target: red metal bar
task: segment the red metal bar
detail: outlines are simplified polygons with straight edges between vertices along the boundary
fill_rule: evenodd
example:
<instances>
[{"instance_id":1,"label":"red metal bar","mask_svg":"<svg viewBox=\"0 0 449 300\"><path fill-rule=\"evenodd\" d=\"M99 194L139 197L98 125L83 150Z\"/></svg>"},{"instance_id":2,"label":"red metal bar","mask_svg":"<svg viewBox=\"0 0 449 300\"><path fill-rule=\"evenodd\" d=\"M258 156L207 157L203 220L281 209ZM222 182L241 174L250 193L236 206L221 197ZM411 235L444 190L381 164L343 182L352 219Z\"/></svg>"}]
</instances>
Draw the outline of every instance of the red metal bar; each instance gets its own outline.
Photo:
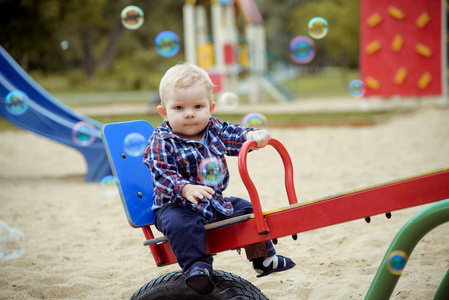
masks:
<instances>
[{"instance_id":1,"label":"red metal bar","mask_svg":"<svg viewBox=\"0 0 449 300\"><path fill-rule=\"evenodd\" d=\"M309 203L292 205L282 209L265 214L265 218L271 232L262 236L256 234L257 228L255 220L251 220L228 227L220 228L207 233L207 241L211 251L222 251L239 247L243 245L261 242L310 230L363 218L442 200L449 198L449 168L432 173L398 182L372 187L352 193L339 195Z\"/></svg>"},{"instance_id":2,"label":"red metal bar","mask_svg":"<svg viewBox=\"0 0 449 300\"><path fill-rule=\"evenodd\" d=\"M285 185L288 198L289 204L297 204L297 198L295 189L294 184L293 167L291 159L289 154L283 144L276 139L272 138L269 142L269 145L273 146L277 151L281 157L284 165L285 175Z\"/></svg>"},{"instance_id":3,"label":"red metal bar","mask_svg":"<svg viewBox=\"0 0 449 300\"><path fill-rule=\"evenodd\" d=\"M155 244L151 244L153 245L149 245L150 250L152 254L156 264L159 266L165 265L166 264L166 260L161 252L159 248L159 245ZM142 229L146 239L148 240L154 238L154 236L150 227L148 226L143 226Z\"/></svg>"},{"instance_id":4,"label":"red metal bar","mask_svg":"<svg viewBox=\"0 0 449 300\"><path fill-rule=\"evenodd\" d=\"M367 217L434 202L449 198L449 168L448 168L406 179L375 186L302 204L291 205L276 211L265 213L265 219L270 228L270 232L264 235L259 235L255 218L247 221L215 229L207 232L207 241L206 250L210 253L216 253L242 247L248 245L323 227L346 222ZM160 244L160 248L166 260L166 265L177 262L171 250L169 242Z\"/></svg>"},{"instance_id":5,"label":"red metal bar","mask_svg":"<svg viewBox=\"0 0 449 300\"><path fill-rule=\"evenodd\" d=\"M247 155L252 146L256 146L256 142L253 140L249 140L245 142L240 150L238 160L240 176L241 176L242 180L248 191L253 208L259 235L260 234L266 234L270 231L264 219L259 197L257 190L252 180L250 179L247 168ZM285 147L276 139L272 138L268 144L274 147L280 155L284 164L285 174L285 184L289 203L292 204L298 203L294 186L293 168L291 159Z\"/></svg>"}]
</instances>

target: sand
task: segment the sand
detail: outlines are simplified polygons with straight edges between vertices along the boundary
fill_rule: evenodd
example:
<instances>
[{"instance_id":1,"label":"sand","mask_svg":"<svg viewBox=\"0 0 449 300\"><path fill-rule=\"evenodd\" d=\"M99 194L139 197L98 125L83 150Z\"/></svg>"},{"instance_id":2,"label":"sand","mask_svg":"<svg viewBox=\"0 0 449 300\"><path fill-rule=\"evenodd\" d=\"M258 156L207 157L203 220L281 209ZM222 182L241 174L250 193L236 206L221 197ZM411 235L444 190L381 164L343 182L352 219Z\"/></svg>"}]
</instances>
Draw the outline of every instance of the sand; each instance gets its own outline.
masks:
<instances>
[{"instance_id":1,"label":"sand","mask_svg":"<svg viewBox=\"0 0 449 300\"><path fill-rule=\"evenodd\" d=\"M162 274L179 269L176 264L161 268L156 267L148 248L141 246L144 237L140 229L131 228L128 224L118 196L107 196L99 183L87 183L83 180L86 169L83 157L76 151L36 135L20 130L0 131L0 219L14 228L22 230L27 236L26 253L16 260L0 261L0 299L127 299L145 283ZM424 105L416 111L370 126L309 127L284 129L272 128L271 133L285 145L291 155L295 169L295 183L299 201L303 202L345 191L435 169L449 166L449 108L436 105ZM271 299L363 299L382 259L394 236L409 219L428 204L395 212L389 221L384 215L373 216L370 224L360 220L300 233L297 242L288 237L279 239L278 253L290 256L298 265L291 270L258 279L244 255L229 251L215 255L215 267L241 276L260 288ZM431 299L449 266L449 222L430 232L416 247L391 299ZM264 211L287 205L284 189L282 164L276 152L271 147L249 155L249 172L258 188ZM239 176L236 158L228 158L232 179L226 194L249 198Z\"/></svg>"}]
</instances>

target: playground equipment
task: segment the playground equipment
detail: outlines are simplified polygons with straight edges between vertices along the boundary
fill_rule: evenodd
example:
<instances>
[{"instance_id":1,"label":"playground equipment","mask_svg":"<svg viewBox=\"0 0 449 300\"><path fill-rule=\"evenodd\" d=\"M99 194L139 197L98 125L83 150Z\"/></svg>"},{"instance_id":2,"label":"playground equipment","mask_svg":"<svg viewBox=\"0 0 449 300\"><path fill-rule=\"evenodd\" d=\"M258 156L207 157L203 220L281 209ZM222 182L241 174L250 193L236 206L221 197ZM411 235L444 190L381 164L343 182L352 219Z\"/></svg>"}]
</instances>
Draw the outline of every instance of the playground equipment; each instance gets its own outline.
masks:
<instances>
[{"instance_id":1,"label":"playground equipment","mask_svg":"<svg viewBox=\"0 0 449 300\"><path fill-rule=\"evenodd\" d=\"M360 66L361 76L367 87L365 96L380 96L384 97L399 96L423 96L436 95L441 96L442 104L447 104L447 19L447 1L436 1L416 0L412 7L405 2L401 3L392 3L388 1L380 3L374 0L360 0ZM389 68L384 68L384 64L388 64Z\"/></svg>"},{"instance_id":2,"label":"playground equipment","mask_svg":"<svg viewBox=\"0 0 449 300\"><path fill-rule=\"evenodd\" d=\"M208 71L216 86L216 92L220 93L224 91L237 91L238 75L242 67L249 70L249 91L251 103L257 103L267 93L273 96L278 101L284 102L293 100L294 96L283 88L270 76L266 76L268 72L266 37L263 19L254 0L244 0L206 1L186 0L183 9L184 44L186 61L200 66ZM237 9L242 15L245 22L245 46L239 47L239 37L235 18ZM212 35L213 42L209 41L208 34L206 4L210 1L211 11Z\"/></svg>"},{"instance_id":3,"label":"playground equipment","mask_svg":"<svg viewBox=\"0 0 449 300\"><path fill-rule=\"evenodd\" d=\"M107 158L101 138L100 131L103 124L87 117L75 111L56 99L35 82L14 60L6 51L3 47L0 46L0 98L1 102L0 109L0 116L7 120L16 126L56 141L76 149L81 152L85 158L88 168L85 178L86 181L99 181L107 175L112 174ZM20 91L25 93L28 97L25 104L27 108L22 114L13 114L9 111L5 100L8 94L14 91ZM77 144L72 138L72 134L73 128L80 122L84 122L89 125L89 138L93 142L86 145Z\"/></svg>"},{"instance_id":4,"label":"playground equipment","mask_svg":"<svg viewBox=\"0 0 449 300\"><path fill-rule=\"evenodd\" d=\"M285 184L289 205L273 211L263 212L256 188L248 175L247 164L247 154L250 148L255 145L255 141L247 141L241 148L238 161L240 175L248 191L253 206L254 214L237 217L206 225L207 235L206 250L212 254L228 250L245 248L248 257L257 249L257 244L291 235L295 240L298 233L309 230L362 218L368 219L371 215L388 214L393 211L449 198L449 168L442 169L422 174L316 200L305 203L297 203L293 179L293 169L290 157L284 146L274 138L269 143L281 156L285 170ZM113 172L118 179L118 188L129 224L133 227L143 229L146 240L143 244L149 246L156 264L160 267L176 263L176 259L166 238L154 236L151 229L153 224L152 199L153 190L150 171L142 162L141 157L127 156L123 149L123 140L130 133L138 133L149 139L154 129L147 121L133 121L105 125L102 130L102 136ZM181 295L194 298L196 293L189 289L182 280L183 276L180 271L161 276L148 283L135 293L132 299L159 299L151 298L156 294L165 299ZM229 295L224 296L220 294L229 288L236 294L252 291L250 299L266 299L262 296L256 296L259 290L242 279L229 273L217 270L215 279L216 287L212 299L230 299ZM424 233L431 229L427 225L420 233ZM447 285L448 279L443 279L444 285ZM447 206L448 200L440 203ZM448 288L443 288L440 293L444 293ZM445 218L438 218L438 222L442 222ZM238 286L244 286L242 291ZM403 251L410 251L408 247Z\"/></svg>"},{"instance_id":5,"label":"playground equipment","mask_svg":"<svg viewBox=\"0 0 449 300\"><path fill-rule=\"evenodd\" d=\"M419 241L431 230L445 222L449 222L449 200L443 200L425 209L416 215L406 223L397 235L390 246L379 268L365 299L367 300L384 299L389 299L400 276L407 262L408 258ZM439 287L435 295L434 300L441 300L449 298L449 269Z\"/></svg>"}]
</instances>

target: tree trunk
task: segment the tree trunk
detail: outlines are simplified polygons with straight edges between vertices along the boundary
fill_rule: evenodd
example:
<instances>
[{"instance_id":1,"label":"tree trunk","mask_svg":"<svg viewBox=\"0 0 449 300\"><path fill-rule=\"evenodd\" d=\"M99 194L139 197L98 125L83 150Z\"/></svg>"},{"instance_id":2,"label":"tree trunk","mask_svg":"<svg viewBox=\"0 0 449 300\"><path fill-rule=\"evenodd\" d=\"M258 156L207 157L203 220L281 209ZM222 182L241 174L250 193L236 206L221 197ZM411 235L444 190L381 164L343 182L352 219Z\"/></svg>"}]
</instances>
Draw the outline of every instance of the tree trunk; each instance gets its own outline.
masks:
<instances>
[{"instance_id":1,"label":"tree trunk","mask_svg":"<svg viewBox=\"0 0 449 300\"><path fill-rule=\"evenodd\" d=\"M92 33L91 28L86 28L82 31L83 49L84 55L83 62L83 66L84 70L87 80L88 80L92 79L95 74L96 63L94 55Z\"/></svg>"},{"instance_id":2,"label":"tree trunk","mask_svg":"<svg viewBox=\"0 0 449 300\"><path fill-rule=\"evenodd\" d=\"M105 51L101 62L101 66L106 70L109 66L115 53L116 47L119 41L124 28L120 21L118 23L113 34Z\"/></svg>"}]
</instances>

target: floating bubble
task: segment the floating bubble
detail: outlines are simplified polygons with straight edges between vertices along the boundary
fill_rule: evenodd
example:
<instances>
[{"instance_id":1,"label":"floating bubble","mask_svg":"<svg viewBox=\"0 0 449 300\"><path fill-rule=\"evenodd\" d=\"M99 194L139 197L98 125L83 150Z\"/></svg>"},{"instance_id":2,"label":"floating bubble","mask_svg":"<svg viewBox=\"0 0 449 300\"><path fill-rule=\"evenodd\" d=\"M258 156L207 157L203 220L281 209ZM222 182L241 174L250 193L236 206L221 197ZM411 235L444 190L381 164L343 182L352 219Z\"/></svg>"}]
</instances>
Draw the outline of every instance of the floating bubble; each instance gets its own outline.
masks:
<instances>
[{"instance_id":1,"label":"floating bubble","mask_svg":"<svg viewBox=\"0 0 449 300\"><path fill-rule=\"evenodd\" d=\"M232 92L225 92L221 94L219 98L219 105L229 111L233 110L238 106L239 102L238 95Z\"/></svg>"},{"instance_id":2,"label":"floating bubble","mask_svg":"<svg viewBox=\"0 0 449 300\"><path fill-rule=\"evenodd\" d=\"M406 265L408 258L408 256L404 251L398 250L391 252L388 258L388 262L387 265L390 272L395 275L401 275Z\"/></svg>"},{"instance_id":3,"label":"floating bubble","mask_svg":"<svg viewBox=\"0 0 449 300\"><path fill-rule=\"evenodd\" d=\"M67 50L69 46L69 42L65 40L63 40L62 42L61 40L60 46L62 50Z\"/></svg>"},{"instance_id":4,"label":"floating bubble","mask_svg":"<svg viewBox=\"0 0 449 300\"><path fill-rule=\"evenodd\" d=\"M175 33L171 31L162 31L156 36L155 40L156 50L159 55L163 57L172 57L176 55L179 51L180 49L180 41L179 36Z\"/></svg>"},{"instance_id":5,"label":"floating bubble","mask_svg":"<svg viewBox=\"0 0 449 300\"><path fill-rule=\"evenodd\" d=\"M0 246L5 244L8 238L9 232L10 232L10 228L8 224L0 220Z\"/></svg>"},{"instance_id":6,"label":"floating bubble","mask_svg":"<svg viewBox=\"0 0 449 300\"><path fill-rule=\"evenodd\" d=\"M315 56L315 45L312 39L306 36L297 36L291 40L290 45L290 56L292 60L296 62L301 64L305 64L311 61Z\"/></svg>"},{"instance_id":7,"label":"floating bubble","mask_svg":"<svg viewBox=\"0 0 449 300\"><path fill-rule=\"evenodd\" d=\"M232 4L232 0L219 0L219 3L223 5L231 5Z\"/></svg>"},{"instance_id":8,"label":"floating bubble","mask_svg":"<svg viewBox=\"0 0 449 300\"><path fill-rule=\"evenodd\" d=\"M100 183L102 188L103 192L104 195L110 197L116 196L118 194L118 190L117 186L118 180L117 178L111 175L106 175L108 176L103 177Z\"/></svg>"},{"instance_id":9,"label":"floating bubble","mask_svg":"<svg viewBox=\"0 0 449 300\"><path fill-rule=\"evenodd\" d=\"M83 121L81 121L74 125L72 129L72 138L73 140L77 145L85 147L91 145L95 140L96 139L95 134L95 127L91 124L87 122Z\"/></svg>"},{"instance_id":10,"label":"floating bubble","mask_svg":"<svg viewBox=\"0 0 449 300\"><path fill-rule=\"evenodd\" d=\"M326 36L328 32L328 23L324 18L320 17L315 17L311 19L310 19L308 23L308 32L311 37L315 39L320 39Z\"/></svg>"},{"instance_id":11,"label":"floating bubble","mask_svg":"<svg viewBox=\"0 0 449 300\"><path fill-rule=\"evenodd\" d=\"M5 102L6 108L8 112L14 115L23 115L28 109L28 96L23 92L19 90L14 90L16 91L9 92L6 97Z\"/></svg>"},{"instance_id":12,"label":"floating bubble","mask_svg":"<svg viewBox=\"0 0 449 300\"><path fill-rule=\"evenodd\" d=\"M354 80L350 82L349 87L349 94L355 97L360 97L364 95L365 93L365 83L361 80Z\"/></svg>"},{"instance_id":13,"label":"floating bubble","mask_svg":"<svg viewBox=\"0 0 449 300\"><path fill-rule=\"evenodd\" d=\"M21 230L9 227L9 225L2 221L0 221L0 260L8 260L15 259L21 257L25 253L26 247L26 236Z\"/></svg>"},{"instance_id":14,"label":"floating bubble","mask_svg":"<svg viewBox=\"0 0 449 300\"><path fill-rule=\"evenodd\" d=\"M141 27L144 21L144 14L141 8L137 6L131 5L124 8L121 13L121 21L124 27L131 30L135 30Z\"/></svg>"},{"instance_id":15,"label":"floating bubble","mask_svg":"<svg viewBox=\"0 0 449 300\"><path fill-rule=\"evenodd\" d=\"M199 168L200 174L200 179L202 183L206 185L215 187L221 184L225 176L225 170L223 165L219 159L213 157L209 157L201 161Z\"/></svg>"},{"instance_id":16,"label":"floating bubble","mask_svg":"<svg viewBox=\"0 0 449 300\"><path fill-rule=\"evenodd\" d=\"M267 118L263 115L259 113L250 113L243 117L242 124L243 126L252 128L265 129L267 128Z\"/></svg>"},{"instance_id":17,"label":"floating bubble","mask_svg":"<svg viewBox=\"0 0 449 300\"><path fill-rule=\"evenodd\" d=\"M143 135L139 133L135 132L127 135L124 140L123 145L125 153L131 156L137 157L143 155L144 152L147 145L147 142Z\"/></svg>"}]
</instances>

